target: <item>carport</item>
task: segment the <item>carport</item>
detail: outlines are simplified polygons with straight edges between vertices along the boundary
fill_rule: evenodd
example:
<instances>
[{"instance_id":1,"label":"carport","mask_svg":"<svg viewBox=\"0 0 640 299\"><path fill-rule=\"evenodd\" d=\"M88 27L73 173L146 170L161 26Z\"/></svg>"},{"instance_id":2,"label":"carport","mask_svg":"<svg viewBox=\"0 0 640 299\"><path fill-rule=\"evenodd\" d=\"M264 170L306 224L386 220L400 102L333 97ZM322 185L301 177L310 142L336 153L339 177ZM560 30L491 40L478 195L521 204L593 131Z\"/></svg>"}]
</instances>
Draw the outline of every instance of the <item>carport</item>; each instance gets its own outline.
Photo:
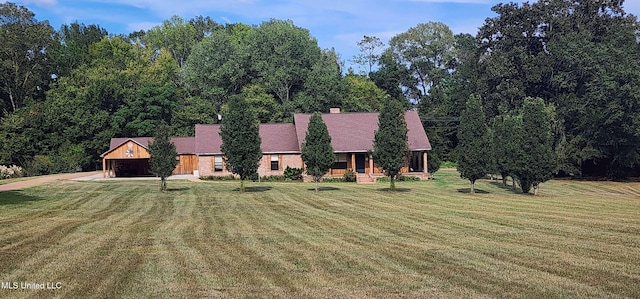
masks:
<instances>
[{"instance_id":1,"label":"carport","mask_svg":"<svg viewBox=\"0 0 640 299\"><path fill-rule=\"evenodd\" d=\"M149 161L150 155L147 146L150 138L115 138L111 140L110 150L101 155L103 162L103 177L147 176L151 175L150 170Z\"/></svg>"}]
</instances>

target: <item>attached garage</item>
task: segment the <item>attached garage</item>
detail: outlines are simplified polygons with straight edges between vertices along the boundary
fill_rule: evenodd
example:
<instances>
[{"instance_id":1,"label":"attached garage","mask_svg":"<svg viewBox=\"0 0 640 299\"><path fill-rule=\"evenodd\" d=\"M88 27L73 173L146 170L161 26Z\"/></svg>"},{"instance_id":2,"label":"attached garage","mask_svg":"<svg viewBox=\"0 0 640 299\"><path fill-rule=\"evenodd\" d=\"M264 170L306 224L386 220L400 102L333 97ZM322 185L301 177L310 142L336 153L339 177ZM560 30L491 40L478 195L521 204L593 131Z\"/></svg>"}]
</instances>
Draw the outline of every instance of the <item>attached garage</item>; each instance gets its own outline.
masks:
<instances>
[{"instance_id":1,"label":"attached garage","mask_svg":"<svg viewBox=\"0 0 640 299\"><path fill-rule=\"evenodd\" d=\"M111 138L110 149L101 155L103 166L103 177L121 177L144 176L152 176L149 163L150 154L148 148L149 142L154 139L150 137L139 137L135 138ZM176 158L179 162L172 174L193 174L194 170L198 170L197 157L194 152L194 137L175 137L171 140L176 146L178 154Z\"/></svg>"}]
</instances>

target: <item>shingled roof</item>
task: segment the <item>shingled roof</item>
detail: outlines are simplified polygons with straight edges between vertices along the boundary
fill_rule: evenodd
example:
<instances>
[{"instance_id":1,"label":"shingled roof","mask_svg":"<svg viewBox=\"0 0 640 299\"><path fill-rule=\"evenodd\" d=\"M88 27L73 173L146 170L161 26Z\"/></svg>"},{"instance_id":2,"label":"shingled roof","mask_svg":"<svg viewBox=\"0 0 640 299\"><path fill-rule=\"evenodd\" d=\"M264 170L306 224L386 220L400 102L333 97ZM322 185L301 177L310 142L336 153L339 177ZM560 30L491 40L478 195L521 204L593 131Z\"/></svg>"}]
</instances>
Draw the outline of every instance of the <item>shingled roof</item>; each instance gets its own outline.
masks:
<instances>
[{"instance_id":1,"label":"shingled roof","mask_svg":"<svg viewBox=\"0 0 640 299\"><path fill-rule=\"evenodd\" d=\"M260 124L259 132L261 139L261 149L263 153L300 153L295 126L289 123L280 123L276 124ZM217 155L222 154L220 148L222 144L222 140L219 134L220 130L220 125L196 125L196 134L195 149L197 153L207 155Z\"/></svg>"},{"instance_id":2,"label":"shingled roof","mask_svg":"<svg viewBox=\"0 0 640 299\"><path fill-rule=\"evenodd\" d=\"M279 123L277 124L261 124L260 126L261 148L264 153L300 153L299 145L294 124L288 123Z\"/></svg>"},{"instance_id":3,"label":"shingled roof","mask_svg":"<svg viewBox=\"0 0 640 299\"><path fill-rule=\"evenodd\" d=\"M148 150L149 144L153 139L153 137L139 137L129 138L123 137L125 138L112 138L110 141L110 145L109 150L102 154L101 156L104 156L127 142L132 141L138 144ZM171 137L171 141L175 144L177 153L180 154L195 154L195 137Z\"/></svg>"},{"instance_id":4,"label":"shingled roof","mask_svg":"<svg viewBox=\"0 0 640 299\"><path fill-rule=\"evenodd\" d=\"M327 126L331 138L334 151L339 153L352 152L365 152L373 150L373 143L375 132L378 127L378 113L332 113L322 115L323 120ZM260 124L261 150L265 153L299 153L303 143L311 114L294 114L294 123ZM195 137L171 137L179 154L220 155L222 142L220 135L220 124L214 124L204 125L199 123L195 128ZM418 151L431 150L430 143L416 111L406 111L405 118L408 129L408 145L410 151ZM132 140L147 149L152 137L136 137L134 138L112 138L109 151L105 152L103 156L127 142Z\"/></svg>"},{"instance_id":5,"label":"shingled roof","mask_svg":"<svg viewBox=\"0 0 640 299\"><path fill-rule=\"evenodd\" d=\"M197 124L195 127L195 150L198 154L211 155L217 155L221 154L220 148L222 144L221 138L219 134L220 129L220 125L216 124L210 125Z\"/></svg>"},{"instance_id":6,"label":"shingled roof","mask_svg":"<svg viewBox=\"0 0 640 299\"><path fill-rule=\"evenodd\" d=\"M378 127L378 113L332 113L321 115L326 125L332 140L332 145L335 152L366 152L373 149L373 142L376 131ZM415 151L432 150L427 136L416 111L407 111L405 115L408 131L408 145L410 151ZM311 114L294 114L294 120L299 146L303 144Z\"/></svg>"}]
</instances>

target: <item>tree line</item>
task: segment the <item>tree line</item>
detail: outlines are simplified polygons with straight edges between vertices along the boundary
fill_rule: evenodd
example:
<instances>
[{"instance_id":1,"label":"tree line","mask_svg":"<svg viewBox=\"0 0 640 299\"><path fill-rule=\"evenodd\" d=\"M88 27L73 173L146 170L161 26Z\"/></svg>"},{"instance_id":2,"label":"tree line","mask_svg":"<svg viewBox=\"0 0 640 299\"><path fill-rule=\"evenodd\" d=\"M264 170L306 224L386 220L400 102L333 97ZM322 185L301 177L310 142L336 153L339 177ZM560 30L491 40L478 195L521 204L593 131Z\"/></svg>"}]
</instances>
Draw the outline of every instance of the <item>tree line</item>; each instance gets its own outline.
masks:
<instances>
[{"instance_id":1,"label":"tree line","mask_svg":"<svg viewBox=\"0 0 640 299\"><path fill-rule=\"evenodd\" d=\"M42 172L95 168L111 137L150 136L161 122L168 125L172 135L191 136L196 123L216 123L232 97L244 97L261 122L288 122L298 112L327 112L330 107L341 107L343 111L380 111L389 100L399 100L405 109L418 108L433 147L429 161L429 171L437 170L440 161L462 161L461 117L468 99L475 98L483 110L481 122L495 138L505 138L504 144L522 137L517 128L527 110L526 99L540 99L549 118L552 173L558 175L625 177L638 174L640 159L640 68L640 53L637 18L624 12L623 1L567 0L547 0L521 4L499 4L493 7L496 17L487 18L476 34L453 34L446 24L435 22L421 23L395 36L386 44L374 36L365 36L358 42L361 52L349 60L361 68L345 70L343 58L332 49L321 49L309 31L289 21L269 20L258 25L220 24L203 15L187 20L176 16L149 30L123 35L110 34L98 25L66 24L56 31L45 21L38 21L29 9L8 2L0 5L0 69L0 164L18 164ZM508 173L496 165L489 172ZM532 129L522 123L524 133Z\"/></svg>"},{"instance_id":2,"label":"tree line","mask_svg":"<svg viewBox=\"0 0 640 299\"><path fill-rule=\"evenodd\" d=\"M362 54L357 57L372 80L391 95L400 93L418 108L433 147L430 169L437 169L438 160L458 161L460 157L461 115L469 98L478 96L484 113L481 123L492 129L493 123L518 116L526 112L525 102L530 98L540 98L546 111L552 111L549 122L552 145L551 162L554 175L624 177L640 175L640 67L640 51L638 18L623 11L624 1L570 0L547 0L520 4L499 4L491 8L497 16L487 18L475 36L464 34L454 35L445 24L433 22L422 23L392 38L386 48L376 37L366 37L361 42ZM373 71L368 72L368 62L372 59L376 63ZM507 129L517 137L514 126ZM526 124L524 131L534 130Z\"/></svg>"},{"instance_id":3,"label":"tree line","mask_svg":"<svg viewBox=\"0 0 640 299\"><path fill-rule=\"evenodd\" d=\"M270 20L254 26L243 24L219 24L207 17L198 16L188 21L176 16L149 30L123 35L110 34L98 25L66 24L56 31L45 21L38 21L27 8L9 2L0 5L0 40L8 41L0 46L0 85L0 164L27 165L33 174L99 168L99 155L107 149L111 137L151 136L160 123L168 124L173 136L193 136L195 123L217 123L230 97L243 96L256 112L261 122L291 122L293 113L319 111L327 113L330 107L341 107L343 111L377 111L387 97L386 93L366 78L353 74L343 75L339 55L331 49L322 49L306 29L295 26L291 21Z\"/></svg>"}]
</instances>

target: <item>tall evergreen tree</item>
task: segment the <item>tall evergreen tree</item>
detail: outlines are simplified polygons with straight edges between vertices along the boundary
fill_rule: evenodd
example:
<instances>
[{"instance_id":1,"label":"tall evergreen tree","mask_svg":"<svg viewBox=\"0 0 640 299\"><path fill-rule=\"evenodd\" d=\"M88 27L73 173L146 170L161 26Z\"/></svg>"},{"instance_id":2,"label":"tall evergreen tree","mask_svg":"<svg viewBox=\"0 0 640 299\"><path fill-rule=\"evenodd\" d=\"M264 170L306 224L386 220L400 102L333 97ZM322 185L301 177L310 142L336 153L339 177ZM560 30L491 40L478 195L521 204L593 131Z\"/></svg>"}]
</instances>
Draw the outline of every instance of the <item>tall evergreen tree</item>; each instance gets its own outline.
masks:
<instances>
[{"instance_id":1,"label":"tall evergreen tree","mask_svg":"<svg viewBox=\"0 0 640 299\"><path fill-rule=\"evenodd\" d=\"M224 111L220 131L220 135L222 139L221 151L223 154L227 170L240 176L241 182L240 191L245 192L244 180L256 174L259 166L259 162L262 157L261 146L261 139L259 135L259 122L255 112L244 98L240 96L232 96L229 100L227 109Z\"/></svg>"},{"instance_id":2,"label":"tall evergreen tree","mask_svg":"<svg viewBox=\"0 0 640 299\"><path fill-rule=\"evenodd\" d=\"M176 159L177 154L175 145L170 140L170 131L168 125L162 124L158 126L154 135L154 140L149 145L149 151L151 156L149 161L151 170L152 173L161 178L161 187L160 189L163 193L166 189L166 178L170 176L178 163Z\"/></svg>"},{"instance_id":3,"label":"tall evergreen tree","mask_svg":"<svg viewBox=\"0 0 640 299\"><path fill-rule=\"evenodd\" d=\"M318 192L318 182L331 167L335 159L335 157L331 143L331 139L326 126L322 119L321 114L316 112L311 116L305 138L305 142L302 147L302 158L306 166L306 173L314 177L315 185L315 191Z\"/></svg>"},{"instance_id":4,"label":"tall evergreen tree","mask_svg":"<svg viewBox=\"0 0 640 299\"><path fill-rule=\"evenodd\" d=\"M469 180L471 184L470 190L471 194L475 194L475 181L486 175L491 166L490 151L490 143L488 140L487 127L480 97L476 95L471 95L466 104L466 108L461 114L458 132L459 143L458 148L459 159L458 164L458 169L461 177Z\"/></svg>"},{"instance_id":5,"label":"tall evergreen tree","mask_svg":"<svg viewBox=\"0 0 640 299\"><path fill-rule=\"evenodd\" d=\"M514 174L516 167L517 158L521 149L521 141L522 121L521 116L505 113L494 118L493 123L493 160L496 164L495 168L499 172L502 177L503 186L506 186L506 181L508 175L514 178Z\"/></svg>"},{"instance_id":6,"label":"tall evergreen tree","mask_svg":"<svg viewBox=\"0 0 640 299\"><path fill-rule=\"evenodd\" d=\"M519 180L523 193L528 193L533 186L534 194L538 194L539 184L552 178L556 167L556 163L555 154L553 148L553 138L551 130L551 118L545 107L543 100L539 98L525 98L522 116L523 131L520 144L522 148L517 152L521 155L517 160L515 173Z\"/></svg>"},{"instance_id":7,"label":"tall evergreen tree","mask_svg":"<svg viewBox=\"0 0 640 299\"><path fill-rule=\"evenodd\" d=\"M408 130L405 119L405 112L401 103L396 100L389 100L383 107L379 115L378 126L378 130L375 132L374 143L373 157L377 164L384 170L386 175L390 177L390 190L395 191L395 181L400 174L401 168L405 165L408 148L407 135Z\"/></svg>"}]
</instances>

